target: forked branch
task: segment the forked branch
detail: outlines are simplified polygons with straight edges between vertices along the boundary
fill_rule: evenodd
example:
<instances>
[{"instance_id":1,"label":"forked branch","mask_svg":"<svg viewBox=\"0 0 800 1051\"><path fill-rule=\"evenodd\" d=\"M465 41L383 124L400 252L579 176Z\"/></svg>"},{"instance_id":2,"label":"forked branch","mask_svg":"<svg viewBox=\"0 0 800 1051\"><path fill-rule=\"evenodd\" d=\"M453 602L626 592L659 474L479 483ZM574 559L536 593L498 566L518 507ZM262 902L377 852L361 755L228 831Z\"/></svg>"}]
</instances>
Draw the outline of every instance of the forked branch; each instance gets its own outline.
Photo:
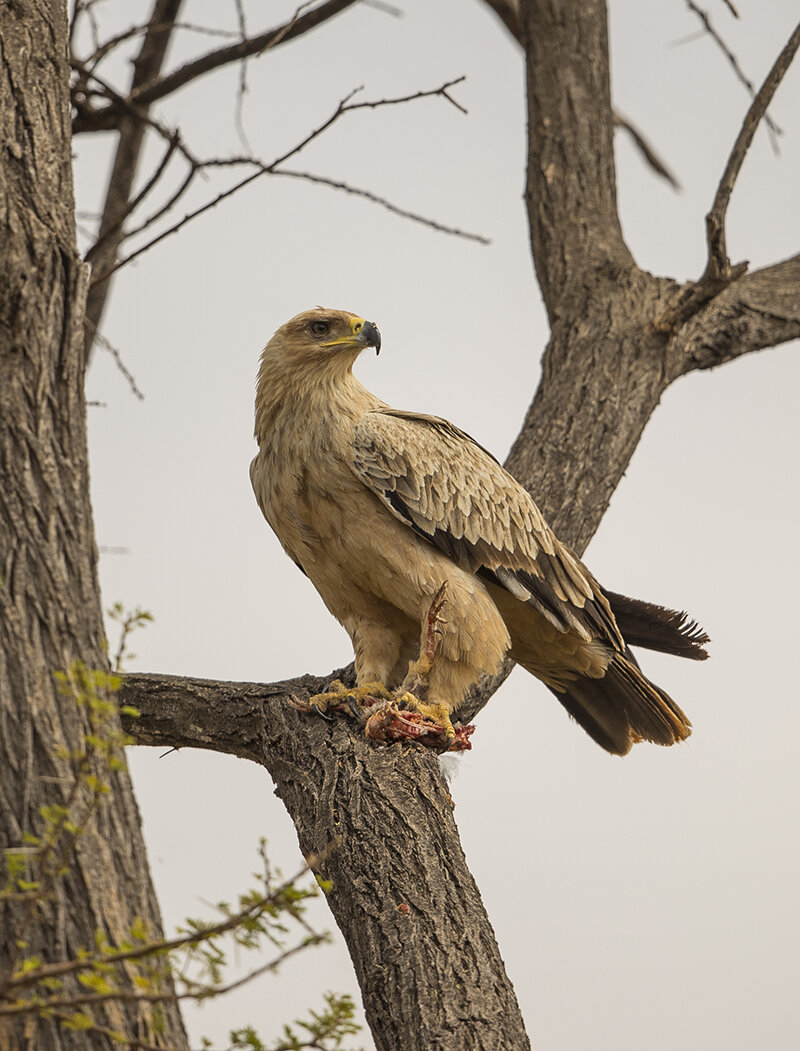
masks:
<instances>
[{"instance_id":1,"label":"forked branch","mask_svg":"<svg viewBox=\"0 0 800 1051\"><path fill-rule=\"evenodd\" d=\"M656 320L656 327L663 331L674 332L713 298L746 273L748 266L746 261L732 266L728 257L725 226L728 206L739 173L756 131L766 112L800 45L800 22L780 53L748 110L729 156L716 191L711 208L706 217L706 229L708 256L705 271L698 281L687 286L672 308Z\"/></svg>"}]
</instances>

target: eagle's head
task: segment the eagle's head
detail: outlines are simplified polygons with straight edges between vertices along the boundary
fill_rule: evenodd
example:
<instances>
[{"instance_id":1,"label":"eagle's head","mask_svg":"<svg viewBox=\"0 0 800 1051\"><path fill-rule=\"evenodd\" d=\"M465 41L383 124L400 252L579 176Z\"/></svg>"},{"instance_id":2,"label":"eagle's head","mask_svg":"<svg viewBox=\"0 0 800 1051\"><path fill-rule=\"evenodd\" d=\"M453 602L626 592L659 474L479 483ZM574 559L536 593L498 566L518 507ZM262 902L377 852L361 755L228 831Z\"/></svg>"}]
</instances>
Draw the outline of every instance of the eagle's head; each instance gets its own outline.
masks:
<instances>
[{"instance_id":1,"label":"eagle's head","mask_svg":"<svg viewBox=\"0 0 800 1051\"><path fill-rule=\"evenodd\" d=\"M345 368L350 367L363 349L374 346L379 353L381 345L380 333L375 324L359 316L346 311L317 307L296 316L279 328L265 349L264 358L282 358L292 367L307 365L324 365L336 357Z\"/></svg>"}]
</instances>

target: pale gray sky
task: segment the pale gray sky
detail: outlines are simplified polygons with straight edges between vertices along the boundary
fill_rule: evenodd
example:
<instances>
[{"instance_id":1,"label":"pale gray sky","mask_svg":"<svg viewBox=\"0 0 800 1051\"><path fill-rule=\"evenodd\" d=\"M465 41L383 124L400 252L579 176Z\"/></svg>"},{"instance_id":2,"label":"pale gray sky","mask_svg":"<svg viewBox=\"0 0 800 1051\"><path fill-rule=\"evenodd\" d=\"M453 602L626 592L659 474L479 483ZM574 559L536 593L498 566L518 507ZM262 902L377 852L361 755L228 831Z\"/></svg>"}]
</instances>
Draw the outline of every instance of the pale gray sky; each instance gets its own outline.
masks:
<instances>
[{"instance_id":1,"label":"pale gray sky","mask_svg":"<svg viewBox=\"0 0 800 1051\"><path fill-rule=\"evenodd\" d=\"M477 2L397 0L402 19L365 6L249 65L245 123L253 149L269 161L325 119L342 96L362 84L365 99L412 92L466 73L456 94L469 116L438 100L350 115L300 157L297 166L368 188L403 206L493 238L488 248L434 233L354 198L289 180L263 179L121 272L104 328L147 396L135 401L106 353L97 352L88 392L109 406L90 410L93 498L100 544L130 550L100 559L104 599L151 609L156 623L134 639L135 669L237 680L272 680L310 670L321 673L350 660L349 641L263 523L249 487L253 386L259 351L279 323L315 303L353 310L379 323L385 351L359 361L358 376L389 403L449 417L502 459L514 438L536 383L547 330L531 263L523 202L525 135L522 55L488 11ZM690 610L713 636L712 660L700 665L645 654L644 668L677 699L695 724L689 743L672 749L640 746L624 761L605 755L565 714L544 687L518 671L487 707L452 788L462 839L538 1051L795 1050L800 1044L795 1003L800 954L796 660L795 619L800 359L795 344L675 384L659 407L585 559L596 576L611 589ZM639 126L677 174L685 190L677 194L646 170L626 139L616 142L624 234L644 268L681 279L698 276L704 265L704 216L749 99L709 39L674 46L698 27L681 0L656 4L616 0L611 5L613 94L618 109ZM247 885L259 836L267 835L275 861L288 873L300 861L294 831L263 770L232 757L135 749L130 758L157 887L168 926ZM729 251L757 267L795 254L799 247L800 71L788 74L771 112L785 131L777 159L762 127L745 164L729 212ZM339 934L335 946L304 957L218 1004L186 1011L194 1041L208 1033L221 1047L231 1027L252 1022L268 1037L330 990L358 992ZM234 124L237 71L231 69L170 99L161 111L201 156L242 152ZM739 23L719 0L706 5L753 81L760 83L798 18L795 0L738 0ZM78 206L95 209L105 178L108 138L77 141ZM234 5L194 1L185 5L188 22L235 26ZM274 24L294 9L292 1L253 6L252 29ZM481 379L488 356L497 377L489 389Z\"/></svg>"}]
</instances>

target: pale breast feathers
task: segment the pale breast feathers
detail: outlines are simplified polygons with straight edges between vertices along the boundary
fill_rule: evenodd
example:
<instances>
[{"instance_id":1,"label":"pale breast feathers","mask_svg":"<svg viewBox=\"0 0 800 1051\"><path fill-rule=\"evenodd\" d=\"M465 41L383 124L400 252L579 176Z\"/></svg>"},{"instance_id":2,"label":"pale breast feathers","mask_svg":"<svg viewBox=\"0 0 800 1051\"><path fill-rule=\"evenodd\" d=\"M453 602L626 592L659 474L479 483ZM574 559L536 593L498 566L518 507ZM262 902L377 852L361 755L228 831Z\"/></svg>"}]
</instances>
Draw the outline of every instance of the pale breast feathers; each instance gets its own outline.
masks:
<instances>
[{"instance_id":1,"label":"pale breast feathers","mask_svg":"<svg viewBox=\"0 0 800 1051\"><path fill-rule=\"evenodd\" d=\"M601 638L617 650L625 647L605 597L585 567L552 533L529 494L491 455L466 434L442 418L386 409L366 413L354 428L351 466L357 477L377 495L393 515L446 554L461 567L501 587L521 601L529 603L560 631L576 631L585 638Z\"/></svg>"}]
</instances>

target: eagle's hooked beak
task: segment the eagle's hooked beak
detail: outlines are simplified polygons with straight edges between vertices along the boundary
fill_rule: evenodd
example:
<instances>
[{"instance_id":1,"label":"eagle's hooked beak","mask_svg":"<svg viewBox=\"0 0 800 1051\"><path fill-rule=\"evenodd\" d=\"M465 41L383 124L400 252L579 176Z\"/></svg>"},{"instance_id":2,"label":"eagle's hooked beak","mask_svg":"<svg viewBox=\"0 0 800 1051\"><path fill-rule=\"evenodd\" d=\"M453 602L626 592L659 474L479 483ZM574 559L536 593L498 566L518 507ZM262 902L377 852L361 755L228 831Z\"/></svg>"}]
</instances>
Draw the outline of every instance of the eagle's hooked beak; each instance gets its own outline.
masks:
<instances>
[{"instance_id":1,"label":"eagle's hooked beak","mask_svg":"<svg viewBox=\"0 0 800 1051\"><path fill-rule=\"evenodd\" d=\"M376 325L359 317L351 316L350 323L352 336L340 338L319 344L324 347L343 346L349 347L357 344L363 347L373 346L376 350L376 354L380 354L381 342L380 333Z\"/></svg>"},{"instance_id":2,"label":"eagle's hooked beak","mask_svg":"<svg viewBox=\"0 0 800 1051\"><path fill-rule=\"evenodd\" d=\"M376 351L376 355L379 355L381 347L381 336L377 326L373 323L365 320L357 334L358 339L366 346L373 346Z\"/></svg>"}]
</instances>

